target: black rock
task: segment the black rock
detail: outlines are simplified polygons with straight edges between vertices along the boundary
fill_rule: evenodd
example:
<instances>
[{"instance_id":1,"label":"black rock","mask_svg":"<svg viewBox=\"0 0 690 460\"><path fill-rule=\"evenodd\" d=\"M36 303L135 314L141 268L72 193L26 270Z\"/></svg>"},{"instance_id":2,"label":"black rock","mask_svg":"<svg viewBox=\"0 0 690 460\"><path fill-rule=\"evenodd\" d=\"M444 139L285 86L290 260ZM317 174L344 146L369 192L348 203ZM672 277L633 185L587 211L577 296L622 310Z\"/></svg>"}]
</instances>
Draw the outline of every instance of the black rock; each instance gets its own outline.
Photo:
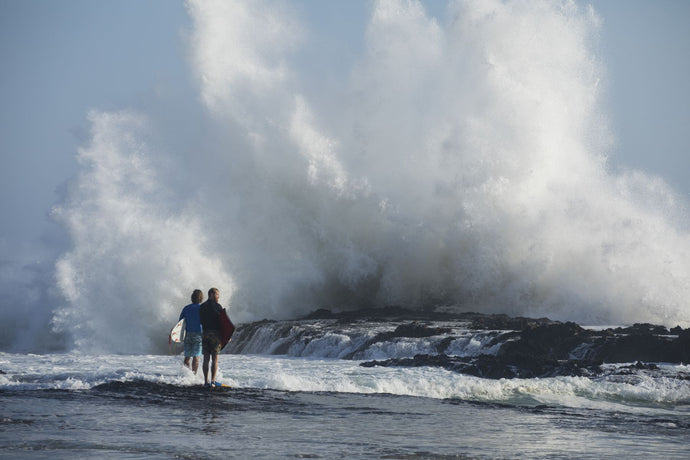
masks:
<instances>
[{"instance_id":1,"label":"black rock","mask_svg":"<svg viewBox=\"0 0 690 460\"><path fill-rule=\"evenodd\" d=\"M316 310L305 319L283 322L263 321L240 326L233 338L233 352L243 353L245 343L250 343L260 329L264 335L269 324L273 344L272 353L286 353L293 344L305 345L327 334L344 330L343 325L361 327L369 322L394 322L399 324L394 330L380 333L372 337L360 332L356 347L341 355L344 360L364 355L372 344L404 338L418 338L435 337L431 341L437 354L420 355L410 358L365 362L362 366L433 366L485 378L522 378L560 376L592 376L602 374L602 363L636 363L630 369L620 368L622 373L652 370L653 362L678 363L690 363L690 331L677 326L669 331L666 327L644 323L597 331L587 330L575 323L555 321L545 318L510 317L502 314L484 314L472 312L447 313L430 310L410 310L399 307L392 306L353 311L335 312L328 310ZM489 347L498 346L497 354L466 357L450 356L446 354L452 343L459 338L454 335L454 328L484 331L481 338L485 341L492 336ZM435 327L434 321L452 322L454 327Z\"/></svg>"}]
</instances>

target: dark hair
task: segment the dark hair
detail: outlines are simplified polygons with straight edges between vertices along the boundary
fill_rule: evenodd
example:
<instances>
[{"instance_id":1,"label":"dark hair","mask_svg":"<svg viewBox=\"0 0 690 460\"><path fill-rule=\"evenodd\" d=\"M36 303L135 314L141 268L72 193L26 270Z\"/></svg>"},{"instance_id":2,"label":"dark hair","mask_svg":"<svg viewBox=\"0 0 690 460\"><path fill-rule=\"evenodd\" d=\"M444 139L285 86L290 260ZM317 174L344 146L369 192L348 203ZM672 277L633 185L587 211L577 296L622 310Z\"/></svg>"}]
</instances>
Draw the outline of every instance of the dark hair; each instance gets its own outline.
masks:
<instances>
[{"instance_id":1,"label":"dark hair","mask_svg":"<svg viewBox=\"0 0 690 460\"><path fill-rule=\"evenodd\" d=\"M192 303L201 303L203 300L204 295L202 291L198 289L194 290L191 296L191 299Z\"/></svg>"},{"instance_id":2,"label":"dark hair","mask_svg":"<svg viewBox=\"0 0 690 460\"><path fill-rule=\"evenodd\" d=\"M211 288L212 289L209 289L208 293L209 299L213 294L214 293L219 293L219 290L216 288Z\"/></svg>"}]
</instances>

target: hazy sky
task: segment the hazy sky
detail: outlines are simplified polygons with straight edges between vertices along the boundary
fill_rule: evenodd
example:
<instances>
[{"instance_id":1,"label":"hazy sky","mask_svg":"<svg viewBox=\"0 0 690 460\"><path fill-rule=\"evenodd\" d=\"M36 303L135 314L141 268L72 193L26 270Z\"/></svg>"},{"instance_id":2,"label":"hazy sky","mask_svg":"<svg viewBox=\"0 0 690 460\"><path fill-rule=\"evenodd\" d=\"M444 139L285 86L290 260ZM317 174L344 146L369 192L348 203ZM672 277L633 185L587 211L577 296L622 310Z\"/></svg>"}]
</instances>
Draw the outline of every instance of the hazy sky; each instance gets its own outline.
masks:
<instances>
[{"instance_id":1,"label":"hazy sky","mask_svg":"<svg viewBox=\"0 0 690 460\"><path fill-rule=\"evenodd\" d=\"M39 257L57 228L47 216L52 205L59 200L59 188L78 171L74 153L87 139L89 126L85 117L90 109L110 110L147 107L165 94L188 93L191 85L186 59L184 32L190 26L183 3L165 0L72 0L66 1L0 0L0 214L0 259ZM611 168L635 168L664 177L683 198L690 200L690 151L690 2L682 0L592 0L603 21L599 45L607 73L605 103L617 143L611 159ZM298 2L303 16L311 26L330 33L319 47L301 58L303 67L320 67L326 59L330 71L349 70L347 65L360 51L369 3L364 1L323 2L314 0ZM442 15L445 2L425 2L431 14Z\"/></svg>"}]
</instances>

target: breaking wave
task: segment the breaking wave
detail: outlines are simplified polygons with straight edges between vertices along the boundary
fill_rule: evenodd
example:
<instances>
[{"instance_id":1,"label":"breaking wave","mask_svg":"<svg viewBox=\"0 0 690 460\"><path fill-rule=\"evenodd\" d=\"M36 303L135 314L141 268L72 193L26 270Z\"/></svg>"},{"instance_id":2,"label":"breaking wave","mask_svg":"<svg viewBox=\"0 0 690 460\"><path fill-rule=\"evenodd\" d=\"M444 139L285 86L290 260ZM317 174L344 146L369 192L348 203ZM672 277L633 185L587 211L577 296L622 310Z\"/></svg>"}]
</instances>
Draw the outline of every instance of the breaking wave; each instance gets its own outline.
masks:
<instances>
[{"instance_id":1,"label":"breaking wave","mask_svg":"<svg viewBox=\"0 0 690 460\"><path fill-rule=\"evenodd\" d=\"M53 326L78 347L115 352L161 351L167 331L194 288L217 287L235 322L293 318L319 308L342 309L396 305L415 308L449 304L467 310L536 316L594 324L645 322L690 326L690 240L685 203L662 181L641 172L614 173L606 167L612 142L602 101L604 68L597 53L598 18L594 10L570 1L451 1L442 19L430 15L419 1L384 0L373 3L361 54L335 84L300 71L300 55L319 40L294 5L274 2L188 1L193 27L188 36L190 64L198 96L187 111L161 116L153 111L91 112L92 136L77 156L83 169L52 214L69 232L73 246L56 261L56 283L64 302L52 311Z\"/></svg>"}]
</instances>

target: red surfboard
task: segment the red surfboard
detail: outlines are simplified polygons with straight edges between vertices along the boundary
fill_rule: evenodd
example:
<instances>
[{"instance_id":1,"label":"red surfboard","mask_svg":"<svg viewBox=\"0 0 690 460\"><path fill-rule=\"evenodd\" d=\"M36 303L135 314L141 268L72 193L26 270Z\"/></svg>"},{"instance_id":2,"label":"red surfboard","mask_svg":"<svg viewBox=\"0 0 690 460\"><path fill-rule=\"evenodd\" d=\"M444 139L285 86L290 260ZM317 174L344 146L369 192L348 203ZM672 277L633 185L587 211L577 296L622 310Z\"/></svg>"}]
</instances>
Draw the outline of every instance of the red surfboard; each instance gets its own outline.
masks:
<instances>
[{"instance_id":1,"label":"red surfboard","mask_svg":"<svg viewBox=\"0 0 690 460\"><path fill-rule=\"evenodd\" d=\"M235 326L230 319L225 308L221 311L219 318L221 329L221 349L226 346L235 330Z\"/></svg>"}]
</instances>

